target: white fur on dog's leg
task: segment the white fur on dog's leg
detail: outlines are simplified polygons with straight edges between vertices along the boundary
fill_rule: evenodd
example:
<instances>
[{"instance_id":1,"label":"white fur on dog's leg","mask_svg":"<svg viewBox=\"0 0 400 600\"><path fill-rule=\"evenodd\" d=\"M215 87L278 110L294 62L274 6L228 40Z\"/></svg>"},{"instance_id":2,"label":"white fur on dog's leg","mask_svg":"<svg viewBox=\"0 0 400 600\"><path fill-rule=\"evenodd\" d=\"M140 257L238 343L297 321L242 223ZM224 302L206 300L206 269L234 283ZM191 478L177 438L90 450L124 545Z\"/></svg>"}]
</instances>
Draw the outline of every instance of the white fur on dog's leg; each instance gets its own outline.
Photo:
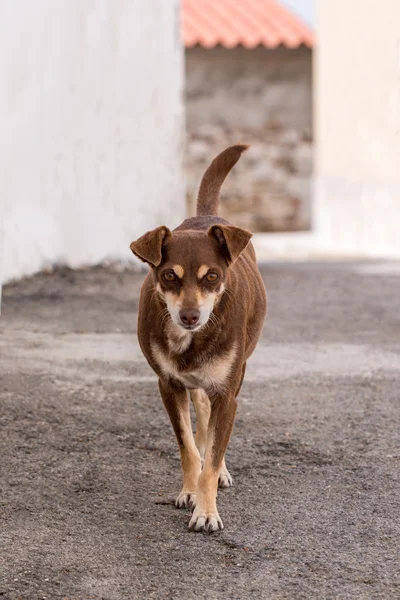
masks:
<instances>
[{"instance_id":1,"label":"white fur on dog's leg","mask_svg":"<svg viewBox=\"0 0 400 600\"><path fill-rule=\"evenodd\" d=\"M224 460L222 464L221 469L219 474L218 487L221 488L227 488L232 486L233 484L233 480L227 468Z\"/></svg>"},{"instance_id":2,"label":"white fur on dog's leg","mask_svg":"<svg viewBox=\"0 0 400 600\"><path fill-rule=\"evenodd\" d=\"M224 528L223 523L218 513L218 512L206 514L200 510L198 511L195 509L191 519L189 523L189 528L197 532L204 531L211 533L220 529L221 530Z\"/></svg>"},{"instance_id":3,"label":"white fur on dog's leg","mask_svg":"<svg viewBox=\"0 0 400 600\"><path fill-rule=\"evenodd\" d=\"M196 493L194 492L186 491L182 490L176 499L175 504L176 508L187 508L191 510L195 509L196 501Z\"/></svg>"},{"instance_id":4,"label":"white fur on dog's leg","mask_svg":"<svg viewBox=\"0 0 400 600\"><path fill-rule=\"evenodd\" d=\"M233 484L233 480L229 472L227 471L223 473L220 473L219 477L218 486L220 488L228 488L232 486Z\"/></svg>"}]
</instances>

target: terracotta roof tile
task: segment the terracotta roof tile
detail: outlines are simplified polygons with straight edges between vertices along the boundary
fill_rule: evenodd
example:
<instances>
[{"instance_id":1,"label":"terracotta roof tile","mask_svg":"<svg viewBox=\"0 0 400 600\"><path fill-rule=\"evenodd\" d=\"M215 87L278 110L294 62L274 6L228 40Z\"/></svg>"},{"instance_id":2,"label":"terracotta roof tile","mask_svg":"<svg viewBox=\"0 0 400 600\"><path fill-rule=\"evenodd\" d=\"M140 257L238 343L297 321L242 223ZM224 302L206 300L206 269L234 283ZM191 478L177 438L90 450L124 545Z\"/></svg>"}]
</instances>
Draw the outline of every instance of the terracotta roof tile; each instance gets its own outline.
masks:
<instances>
[{"instance_id":1,"label":"terracotta roof tile","mask_svg":"<svg viewBox=\"0 0 400 600\"><path fill-rule=\"evenodd\" d=\"M241 45L249 49L260 45L270 48L274 48L280 45L293 48L303 45L313 47L313 34L310 28L293 13L276 0L183 0L183 37L186 48L198 45L209 48L219 45L229 48Z\"/></svg>"}]
</instances>

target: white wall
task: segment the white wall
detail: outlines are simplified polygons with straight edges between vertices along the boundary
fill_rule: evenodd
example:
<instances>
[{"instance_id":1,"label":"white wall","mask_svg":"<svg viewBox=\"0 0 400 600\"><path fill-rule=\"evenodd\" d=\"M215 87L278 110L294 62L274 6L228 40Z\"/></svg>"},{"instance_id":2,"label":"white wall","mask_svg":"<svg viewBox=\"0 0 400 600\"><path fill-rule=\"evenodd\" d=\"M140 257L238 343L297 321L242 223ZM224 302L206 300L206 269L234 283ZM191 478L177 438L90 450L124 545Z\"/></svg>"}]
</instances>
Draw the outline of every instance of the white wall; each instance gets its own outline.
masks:
<instances>
[{"instance_id":1,"label":"white wall","mask_svg":"<svg viewBox=\"0 0 400 600\"><path fill-rule=\"evenodd\" d=\"M320 244L327 250L357 254L400 257L400 0L336 0L332 2L317 0L317 21L318 43L316 51L315 80L316 185L315 210L315 227Z\"/></svg>"},{"instance_id":2,"label":"white wall","mask_svg":"<svg viewBox=\"0 0 400 600\"><path fill-rule=\"evenodd\" d=\"M0 215L3 221L3 281L31 274L45 266L59 262L75 267L97 263L105 259L132 260L128 244L148 229L161 224L177 225L184 216L184 184L181 171L183 114L182 97L183 75L183 59L179 36L179 0L2 0L0 15L0 78L3 87L0 98L1 132Z\"/></svg>"}]
</instances>

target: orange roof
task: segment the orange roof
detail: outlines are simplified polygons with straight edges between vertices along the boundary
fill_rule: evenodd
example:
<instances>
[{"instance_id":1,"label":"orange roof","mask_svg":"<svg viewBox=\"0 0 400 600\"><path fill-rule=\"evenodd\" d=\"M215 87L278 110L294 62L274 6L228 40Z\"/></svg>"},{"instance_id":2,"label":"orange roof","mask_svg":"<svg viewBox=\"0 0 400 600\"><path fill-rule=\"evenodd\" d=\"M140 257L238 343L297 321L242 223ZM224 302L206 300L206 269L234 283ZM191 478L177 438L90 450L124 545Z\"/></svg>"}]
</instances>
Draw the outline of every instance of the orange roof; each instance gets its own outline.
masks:
<instances>
[{"instance_id":1,"label":"orange roof","mask_svg":"<svg viewBox=\"0 0 400 600\"><path fill-rule=\"evenodd\" d=\"M260 45L269 48L274 48L281 45L291 48L295 48L303 44L309 47L313 46L313 34L310 28L305 24L293 13L276 0L183 0L183 37L185 46L189 48L198 45L209 48L219 45L229 48L241 45L249 49Z\"/></svg>"}]
</instances>

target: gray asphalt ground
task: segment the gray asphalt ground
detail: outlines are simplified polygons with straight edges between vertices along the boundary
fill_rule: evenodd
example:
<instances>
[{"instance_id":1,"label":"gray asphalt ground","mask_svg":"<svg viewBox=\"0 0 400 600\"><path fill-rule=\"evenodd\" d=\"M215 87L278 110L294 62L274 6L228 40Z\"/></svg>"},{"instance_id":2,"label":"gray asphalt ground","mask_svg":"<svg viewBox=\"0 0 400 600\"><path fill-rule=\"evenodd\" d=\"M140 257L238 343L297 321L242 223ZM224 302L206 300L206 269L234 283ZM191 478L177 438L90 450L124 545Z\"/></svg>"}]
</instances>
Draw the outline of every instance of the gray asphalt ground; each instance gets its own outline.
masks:
<instances>
[{"instance_id":1,"label":"gray asphalt ground","mask_svg":"<svg viewBox=\"0 0 400 600\"><path fill-rule=\"evenodd\" d=\"M234 434L226 458L235 487L219 492L219 510L226 529L210 536L188 532L189 513L172 506L180 487L179 455L172 430L159 398L156 380L140 353L135 334L139 290L143 275L100 268L81 272L60 270L51 275L41 275L4 288L0 327L0 478L0 598L25 600L244 599L400 599L400 494L399 475L400 441L400 263L348 262L341 263L271 264L262 268L270 303L269 317L242 389Z\"/></svg>"}]
</instances>

